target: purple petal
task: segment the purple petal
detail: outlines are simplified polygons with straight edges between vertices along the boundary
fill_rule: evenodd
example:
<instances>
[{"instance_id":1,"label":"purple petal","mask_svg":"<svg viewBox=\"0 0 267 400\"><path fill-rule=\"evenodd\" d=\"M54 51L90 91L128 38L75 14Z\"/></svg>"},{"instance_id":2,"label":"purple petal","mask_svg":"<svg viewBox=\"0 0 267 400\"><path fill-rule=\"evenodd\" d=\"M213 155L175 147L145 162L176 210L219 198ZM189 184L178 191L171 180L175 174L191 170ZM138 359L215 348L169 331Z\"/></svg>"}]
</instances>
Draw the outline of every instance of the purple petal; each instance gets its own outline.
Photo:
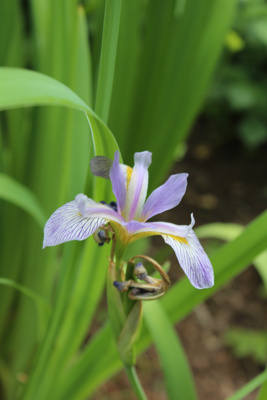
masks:
<instances>
[{"instance_id":1,"label":"purple petal","mask_svg":"<svg viewBox=\"0 0 267 400\"><path fill-rule=\"evenodd\" d=\"M132 236L131 241L134 241L144 237L156 235L172 235L170 236L185 238L189 233L193 226L195 222L194 218L192 213L191 215L191 221L190 225L176 225L171 223L161 222L144 222L132 221L126 224L126 229L130 232Z\"/></svg>"},{"instance_id":2,"label":"purple petal","mask_svg":"<svg viewBox=\"0 0 267 400\"><path fill-rule=\"evenodd\" d=\"M83 217L91 218L100 217L106 218L107 220L111 220L116 222L120 224L124 222L124 221L123 217L106 204L98 203L84 195L85 194L80 194L76 196L75 201L78 208L80 212Z\"/></svg>"},{"instance_id":3,"label":"purple petal","mask_svg":"<svg viewBox=\"0 0 267 400\"><path fill-rule=\"evenodd\" d=\"M162 236L166 243L172 247L175 253L182 268L193 286L199 289L209 288L214 285L214 275L212 266L208 257L196 236L192 229L185 239L166 235L162 235Z\"/></svg>"},{"instance_id":4,"label":"purple petal","mask_svg":"<svg viewBox=\"0 0 267 400\"><path fill-rule=\"evenodd\" d=\"M98 228L98 227L111 221L114 221L120 224L124 221L123 218L112 209L106 205L98 203L88 198L83 193L76 196L75 201L72 201L64 205L55 211L46 223L44 230L44 235L43 248L56 245L73 240L84 240L94 233Z\"/></svg>"},{"instance_id":5,"label":"purple petal","mask_svg":"<svg viewBox=\"0 0 267 400\"><path fill-rule=\"evenodd\" d=\"M118 211L121 214L124 209L126 201L126 176L124 170L120 164L119 161L119 153L120 152L116 151L114 157L114 161L110 170L110 177L112 184L112 189L117 201Z\"/></svg>"},{"instance_id":6,"label":"purple petal","mask_svg":"<svg viewBox=\"0 0 267 400\"><path fill-rule=\"evenodd\" d=\"M110 178L109 175L110 171L113 161L110 159L106 157L102 156L95 156L97 157L93 157L90 161L90 166L92 174L96 176L101 177L108 179Z\"/></svg>"},{"instance_id":7,"label":"purple petal","mask_svg":"<svg viewBox=\"0 0 267 400\"><path fill-rule=\"evenodd\" d=\"M148 198L144 206L141 217L141 221L145 221L153 216L161 213L165 211L173 208L179 204L186 191L188 173L183 173L170 176L168 180L161 186L154 190Z\"/></svg>"},{"instance_id":8,"label":"purple petal","mask_svg":"<svg viewBox=\"0 0 267 400\"><path fill-rule=\"evenodd\" d=\"M134 158L135 164L131 176L130 182L128 187L127 194L124 216L127 221L138 220L141 214L146 197L147 193L148 181L148 168L151 163L151 158L152 154L147 151L143 151L145 152L136 153Z\"/></svg>"},{"instance_id":9,"label":"purple petal","mask_svg":"<svg viewBox=\"0 0 267 400\"><path fill-rule=\"evenodd\" d=\"M136 221L132 221L125 223L125 225L124 225L127 230L131 235L133 234L137 234L140 232L145 232L150 231L154 229L153 227L150 227L148 223L144 223Z\"/></svg>"},{"instance_id":10,"label":"purple petal","mask_svg":"<svg viewBox=\"0 0 267 400\"><path fill-rule=\"evenodd\" d=\"M54 246L66 242L73 240L77 240L81 241L87 238L96 231L98 227L108 222L108 220L100 216L92 218L83 217L80 212L75 201L71 201L58 209L54 212L47 222L44 229L44 235L43 248L50 246Z\"/></svg>"}]
</instances>

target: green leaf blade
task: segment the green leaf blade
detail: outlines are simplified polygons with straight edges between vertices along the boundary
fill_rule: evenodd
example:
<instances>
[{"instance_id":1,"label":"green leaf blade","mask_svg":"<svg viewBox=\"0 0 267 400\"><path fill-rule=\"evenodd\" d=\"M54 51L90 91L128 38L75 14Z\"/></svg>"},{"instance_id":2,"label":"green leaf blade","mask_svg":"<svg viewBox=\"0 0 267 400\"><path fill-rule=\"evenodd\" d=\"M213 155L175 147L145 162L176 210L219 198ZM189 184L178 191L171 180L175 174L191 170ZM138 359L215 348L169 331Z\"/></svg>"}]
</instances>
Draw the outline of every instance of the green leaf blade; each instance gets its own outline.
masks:
<instances>
[{"instance_id":1,"label":"green leaf blade","mask_svg":"<svg viewBox=\"0 0 267 400\"><path fill-rule=\"evenodd\" d=\"M191 372L182 346L176 333L164 310L158 301L154 301L144 303L144 314L145 320L156 346L160 359L164 374L168 395L168 399L175 400L180 396L188 400L196 400L197 397Z\"/></svg>"},{"instance_id":2,"label":"green leaf blade","mask_svg":"<svg viewBox=\"0 0 267 400\"><path fill-rule=\"evenodd\" d=\"M32 192L27 188L10 177L4 174L0 174L0 198L10 202L21 208L34 218L41 228L43 228L47 218L41 206L36 198Z\"/></svg>"}]
</instances>

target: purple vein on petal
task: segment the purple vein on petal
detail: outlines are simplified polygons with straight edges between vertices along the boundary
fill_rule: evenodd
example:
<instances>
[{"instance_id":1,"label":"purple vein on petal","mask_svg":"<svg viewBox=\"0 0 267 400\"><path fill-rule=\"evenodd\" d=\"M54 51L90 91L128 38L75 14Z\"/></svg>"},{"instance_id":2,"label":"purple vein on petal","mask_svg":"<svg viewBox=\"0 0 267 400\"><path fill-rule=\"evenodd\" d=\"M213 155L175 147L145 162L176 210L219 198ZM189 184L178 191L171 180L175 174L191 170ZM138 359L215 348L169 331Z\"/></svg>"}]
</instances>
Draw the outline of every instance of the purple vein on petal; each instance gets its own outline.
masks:
<instances>
[{"instance_id":1,"label":"purple vein on petal","mask_svg":"<svg viewBox=\"0 0 267 400\"><path fill-rule=\"evenodd\" d=\"M172 247L182 268L193 286L199 289L209 288L214 285L214 274L212 266L208 257L195 234L192 229L184 240L178 240L171 236L166 235L162 235L165 242Z\"/></svg>"},{"instance_id":2,"label":"purple vein on petal","mask_svg":"<svg viewBox=\"0 0 267 400\"><path fill-rule=\"evenodd\" d=\"M87 238L100 226L108 222L106 219L100 216L92 218L83 217L80 212L75 201L67 203L55 211L49 219L46 224L44 230L44 235L43 248L50 246L54 246L66 242L73 240L81 241Z\"/></svg>"},{"instance_id":3,"label":"purple vein on petal","mask_svg":"<svg viewBox=\"0 0 267 400\"><path fill-rule=\"evenodd\" d=\"M110 177L112 184L112 189L117 201L118 210L121 214L125 206L126 200L126 177L124 171L119 162L119 153L120 152L116 151L114 157L114 161L110 170Z\"/></svg>"}]
</instances>

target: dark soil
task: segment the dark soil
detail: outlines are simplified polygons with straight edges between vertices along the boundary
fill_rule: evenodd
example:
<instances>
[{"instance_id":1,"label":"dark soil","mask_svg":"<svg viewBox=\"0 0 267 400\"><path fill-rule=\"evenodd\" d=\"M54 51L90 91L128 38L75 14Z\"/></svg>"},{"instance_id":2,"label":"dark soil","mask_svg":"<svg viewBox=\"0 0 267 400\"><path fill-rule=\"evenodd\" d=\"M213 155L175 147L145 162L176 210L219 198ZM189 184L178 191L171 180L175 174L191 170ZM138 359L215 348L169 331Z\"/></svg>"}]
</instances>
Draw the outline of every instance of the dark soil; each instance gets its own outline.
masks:
<instances>
[{"instance_id":1,"label":"dark soil","mask_svg":"<svg viewBox=\"0 0 267 400\"><path fill-rule=\"evenodd\" d=\"M212 222L232 222L246 225L265 210L267 202L267 146L251 151L244 149L238 141L224 142L219 136L202 134L204 127L199 125L190 139L189 150L182 161L178 163L173 172L189 172L188 190L181 204L175 209L165 213L162 220L180 224L188 224L191 211L196 219L196 226ZM177 331L182 341L191 366L197 390L200 400L221 400L229 396L262 371L264 367L260 365L251 357L237 359L225 344L223 338L225 333L229 328L240 327L267 331L267 300L260 296L261 281L254 267L250 267L229 283L207 301L195 309L193 313L177 326ZM149 400L163 400L167 399L163 378L155 350L152 347L138 359L138 372ZM98 391L95 396L95 400L112 399L136 399L133 395L124 372L121 372ZM171 272L172 282L182 276L182 272L172 267ZM245 399L255 400L257 396L256 390ZM177 395L177 400L186 400L182 394Z\"/></svg>"}]
</instances>

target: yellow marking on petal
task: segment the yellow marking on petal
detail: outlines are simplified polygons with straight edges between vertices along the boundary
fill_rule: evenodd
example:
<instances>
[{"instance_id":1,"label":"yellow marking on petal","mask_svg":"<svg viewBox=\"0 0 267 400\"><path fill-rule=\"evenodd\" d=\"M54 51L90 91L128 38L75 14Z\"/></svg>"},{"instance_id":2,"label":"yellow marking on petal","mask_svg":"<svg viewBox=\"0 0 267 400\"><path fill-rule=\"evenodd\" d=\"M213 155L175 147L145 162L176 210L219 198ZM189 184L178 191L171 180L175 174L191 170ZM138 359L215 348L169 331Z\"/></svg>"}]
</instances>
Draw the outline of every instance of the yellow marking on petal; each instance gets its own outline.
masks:
<instances>
[{"instance_id":1,"label":"yellow marking on petal","mask_svg":"<svg viewBox=\"0 0 267 400\"><path fill-rule=\"evenodd\" d=\"M114 221L110 220L109 222L115 233L115 234L120 242L121 242L128 245L129 240L129 236L128 232L123 226L118 223Z\"/></svg>"},{"instance_id":2,"label":"yellow marking on petal","mask_svg":"<svg viewBox=\"0 0 267 400\"><path fill-rule=\"evenodd\" d=\"M165 235L172 238L177 241L181 243L187 244L188 246L188 242L186 238L176 236L172 235Z\"/></svg>"},{"instance_id":3,"label":"yellow marking on petal","mask_svg":"<svg viewBox=\"0 0 267 400\"><path fill-rule=\"evenodd\" d=\"M158 235L164 235L170 237L175 240L181 243L188 245L188 242L186 238L176 236L164 233L157 231L144 231L146 232L142 232L135 234L134 233L131 237L130 235L130 239L129 243L133 242L137 240L142 239L146 237Z\"/></svg>"},{"instance_id":4,"label":"yellow marking on petal","mask_svg":"<svg viewBox=\"0 0 267 400\"><path fill-rule=\"evenodd\" d=\"M131 167L127 166L126 167L126 184L127 190L128 188L132 174L133 170Z\"/></svg>"}]
</instances>

